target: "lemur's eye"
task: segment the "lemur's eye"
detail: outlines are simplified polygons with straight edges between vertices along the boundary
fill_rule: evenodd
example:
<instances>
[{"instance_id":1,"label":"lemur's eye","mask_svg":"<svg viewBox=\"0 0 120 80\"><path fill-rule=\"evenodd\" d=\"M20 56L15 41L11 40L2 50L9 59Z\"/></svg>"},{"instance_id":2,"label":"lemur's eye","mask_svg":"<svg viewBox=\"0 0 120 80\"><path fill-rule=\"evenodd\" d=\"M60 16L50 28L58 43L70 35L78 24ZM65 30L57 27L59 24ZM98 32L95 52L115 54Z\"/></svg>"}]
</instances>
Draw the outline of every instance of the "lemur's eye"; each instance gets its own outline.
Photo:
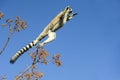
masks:
<instances>
[{"instance_id":1,"label":"lemur's eye","mask_svg":"<svg viewBox=\"0 0 120 80\"><path fill-rule=\"evenodd\" d=\"M72 13L72 11L68 12L71 13Z\"/></svg>"}]
</instances>

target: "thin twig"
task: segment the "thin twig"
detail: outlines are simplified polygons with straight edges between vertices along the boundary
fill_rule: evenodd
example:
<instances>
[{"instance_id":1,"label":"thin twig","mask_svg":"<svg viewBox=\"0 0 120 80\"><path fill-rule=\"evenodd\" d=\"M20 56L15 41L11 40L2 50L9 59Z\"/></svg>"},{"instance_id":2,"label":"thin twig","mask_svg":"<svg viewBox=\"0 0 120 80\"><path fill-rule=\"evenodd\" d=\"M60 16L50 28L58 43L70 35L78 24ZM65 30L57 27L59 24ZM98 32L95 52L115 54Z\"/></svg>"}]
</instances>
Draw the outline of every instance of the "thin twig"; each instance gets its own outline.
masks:
<instances>
[{"instance_id":1,"label":"thin twig","mask_svg":"<svg viewBox=\"0 0 120 80\"><path fill-rule=\"evenodd\" d=\"M13 33L10 32L6 42L1 51L0 50L0 55L1 55L7 46L10 39Z\"/></svg>"},{"instance_id":2,"label":"thin twig","mask_svg":"<svg viewBox=\"0 0 120 80\"><path fill-rule=\"evenodd\" d=\"M17 80L27 72L33 65L34 64L32 64L28 66L25 71L18 75L18 77L14 80Z\"/></svg>"},{"instance_id":3,"label":"thin twig","mask_svg":"<svg viewBox=\"0 0 120 80\"><path fill-rule=\"evenodd\" d=\"M36 60L34 60L31 65L29 65L26 69L26 70L19 74L17 78L14 80L17 80L21 77L28 71L30 70L30 68L34 67L32 66L36 64Z\"/></svg>"}]
</instances>

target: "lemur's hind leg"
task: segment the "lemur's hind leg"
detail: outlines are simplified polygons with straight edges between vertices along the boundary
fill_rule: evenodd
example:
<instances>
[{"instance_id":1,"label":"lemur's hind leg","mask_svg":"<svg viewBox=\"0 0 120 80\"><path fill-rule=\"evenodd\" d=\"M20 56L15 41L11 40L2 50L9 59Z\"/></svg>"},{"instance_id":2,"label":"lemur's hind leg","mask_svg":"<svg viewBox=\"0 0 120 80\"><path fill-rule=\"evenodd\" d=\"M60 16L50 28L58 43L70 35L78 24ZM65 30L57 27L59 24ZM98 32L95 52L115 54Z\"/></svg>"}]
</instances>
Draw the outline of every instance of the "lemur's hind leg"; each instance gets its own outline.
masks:
<instances>
[{"instance_id":1,"label":"lemur's hind leg","mask_svg":"<svg viewBox=\"0 0 120 80\"><path fill-rule=\"evenodd\" d=\"M76 14L77 16L77 13L73 13L70 15L68 15L67 21L71 20Z\"/></svg>"},{"instance_id":2,"label":"lemur's hind leg","mask_svg":"<svg viewBox=\"0 0 120 80\"><path fill-rule=\"evenodd\" d=\"M45 42L39 43L39 47L42 48L44 47L44 45L56 39L56 33L51 31L52 30L49 30L48 35L48 36L47 40L43 41Z\"/></svg>"}]
</instances>

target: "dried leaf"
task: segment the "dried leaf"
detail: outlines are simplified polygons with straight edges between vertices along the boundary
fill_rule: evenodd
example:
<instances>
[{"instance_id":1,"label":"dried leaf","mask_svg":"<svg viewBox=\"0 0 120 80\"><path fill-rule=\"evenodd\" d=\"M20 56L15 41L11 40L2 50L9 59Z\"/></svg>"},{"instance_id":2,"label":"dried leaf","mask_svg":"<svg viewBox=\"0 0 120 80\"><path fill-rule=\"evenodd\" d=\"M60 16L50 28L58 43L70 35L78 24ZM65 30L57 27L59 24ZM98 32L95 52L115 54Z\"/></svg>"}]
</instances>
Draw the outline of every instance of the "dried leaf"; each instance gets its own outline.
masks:
<instances>
[{"instance_id":1,"label":"dried leaf","mask_svg":"<svg viewBox=\"0 0 120 80\"><path fill-rule=\"evenodd\" d=\"M57 66L61 66L62 64L60 60L56 60L56 64Z\"/></svg>"},{"instance_id":2,"label":"dried leaf","mask_svg":"<svg viewBox=\"0 0 120 80\"><path fill-rule=\"evenodd\" d=\"M6 27L8 25L6 24L1 24L2 27Z\"/></svg>"},{"instance_id":3,"label":"dried leaf","mask_svg":"<svg viewBox=\"0 0 120 80\"><path fill-rule=\"evenodd\" d=\"M59 59L60 58L60 54L56 54L55 57Z\"/></svg>"},{"instance_id":4,"label":"dried leaf","mask_svg":"<svg viewBox=\"0 0 120 80\"><path fill-rule=\"evenodd\" d=\"M49 55L49 53L45 52L45 56L48 57Z\"/></svg>"},{"instance_id":5,"label":"dried leaf","mask_svg":"<svg viewBox=\"0 0 120 80\"><path fill-rule=\"evenodd\" d=\"M57 66L61 66L62 64L62 62L60 60L60 54L57 54L52 58L54 62Z\"/></svg>"},{"instance_id":6,"label":"dried leaf","mask_svg":"<svg viewBox=\"0 0 120 80\"><path fill-rule=\"evenodd\" d=\"M4 13L0 12L0 20L4 17Z\"/></svg>"},{"instance_id":7,"label":"dried leaf","mask_svg":"<svg viewBox=\"0 0 120 80\"><path fill-rule=\"evenodd\" d=\"M31 76L32 77L31 73L29 73L25 75L25 79L26 78L29 80L30 80Z\"/></svg>"},{"instance_id":8,"label":"dried leaf","mask_svg":"<svg viewBox=\"0 0 120 80\"><path fill-rule=\"evenodd\" d=\"M44 58L44 54L42 53L40 53L39 56L40 59Z\"/></svg>"},{"instance_id":9,"label":"dried leaf","mask_svg":"<svg viewBox=\"0 0 120 80\"><path fill-rule=\"evenodd\" d=\"M35 73L35 78L37 78L38 79L43 77L43 73L42 73L39 71Z\"/></svg>"},{"instance_id":10,"label":"dried leaf","mask_svg":"<svg viewBox=\"0 0 120 80\"><path fill-rule=\"evenodd\" d=\"M46 56L44 57L48 57L49 55L46 50L42 50L41 52Z\"/></svg>"},{"instance_id":11,"label":"dried leaf","mask_svg":"<svg viewBox=\"0 0 120 80\"><path fill-rule=\"evenodd\" d=\"M25 20L21 20L19 16L17 16L14 22L15 22L15 24L14 29L19 32L20 30L28 28L27 27L27 22Z\"/></svg>"},{"instance_id":12,"label":"dried leaf","mask_svg":"<svg viewBox=\"0 0 120 80\"><path fill-rule=\"evenodd\" d=\"M29 55L34 59L36 58L36 54L33 52L32 51Z\"/></svg>"},{"instance_id":13,"label":"dried leaf","mask_svg":"<svg viewBox=\"0 0 120 80\"><path fill-rule=\"evenodd\" d=\"M26 21L22 20L20 23L20 27L23 29L27 28L27 24Z\"/></svg>"},{"instance_id":14,"label":"dried leaf","mask_svg":"<svg viewBox=\"0 0 120 80\"><path fill-rule=\"evenodd\" d=\"M13 21L11 19L7 19L6 21L7 23L11 23Z\"/></svg>"},{"instance_id":15,"label":"dried leaf","mask_svg":"<svg viewBox=\"0 0 120 80\"><path fill-rule=\"evenodd\" d=\"M48 63L46 59L47 58L43 58L43 63L46 64Z\"/></svg>"}]
</instances>

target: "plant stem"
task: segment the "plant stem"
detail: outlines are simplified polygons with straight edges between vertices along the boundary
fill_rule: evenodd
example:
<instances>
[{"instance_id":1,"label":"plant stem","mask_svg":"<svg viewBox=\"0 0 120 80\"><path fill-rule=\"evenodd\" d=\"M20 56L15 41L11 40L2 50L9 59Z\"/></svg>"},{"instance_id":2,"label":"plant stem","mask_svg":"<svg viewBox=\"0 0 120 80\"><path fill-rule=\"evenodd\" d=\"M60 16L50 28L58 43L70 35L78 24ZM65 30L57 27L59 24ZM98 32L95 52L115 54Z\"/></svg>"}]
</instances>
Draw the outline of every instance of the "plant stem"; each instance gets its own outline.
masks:
<instances>
[{"instance_id":1,"label":"plant stem","mask_svg":"<svg viewBox=\"0 0 120 80\"><path fill-rule=\"evenodd\" d=\"M10 32L8 36L7 40L5 44L0 52L0 56L1 55L7 46L10 39L13 33Z\"/></svg>"}]
</instances>

